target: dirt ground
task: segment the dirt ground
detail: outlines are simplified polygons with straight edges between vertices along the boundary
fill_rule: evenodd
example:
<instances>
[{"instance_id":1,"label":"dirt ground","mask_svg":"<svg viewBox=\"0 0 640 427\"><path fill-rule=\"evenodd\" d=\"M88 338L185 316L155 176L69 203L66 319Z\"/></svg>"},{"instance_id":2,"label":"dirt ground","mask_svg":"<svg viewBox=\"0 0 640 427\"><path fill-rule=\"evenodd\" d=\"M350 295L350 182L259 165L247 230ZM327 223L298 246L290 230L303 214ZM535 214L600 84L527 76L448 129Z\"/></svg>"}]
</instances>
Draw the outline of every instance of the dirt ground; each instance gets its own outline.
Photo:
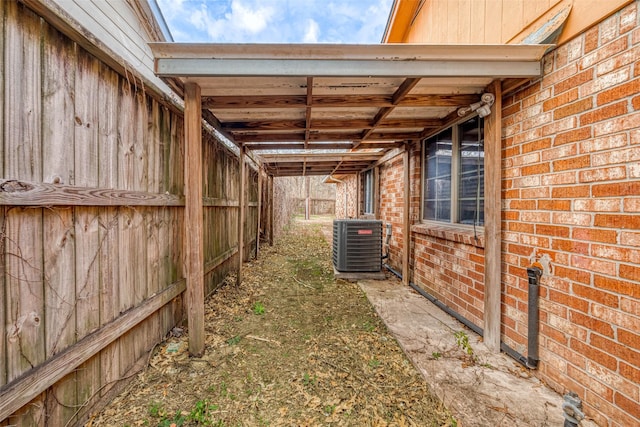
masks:
<instances>
[{"instance_id":1,"label":"dirt ground","mask_svg":"<svg viewBox=\"0 0 640 427\"><path fill-rule=\"evenodd\" d=\"M218 426L329 426L449 426L457 423L430 392L424 380L405 356L356 284L333 279L329 222L324 219L309 221L297 220L274 247L262 246L259 259L247 264L242 285L237 288L232 277L206 301L206 352L202 358L190 358L187 353L188 336L171 337L156 347L148 366L109 406L88 421L89 426L173 426L209 425Z\"/></svg>"}]
</instances>

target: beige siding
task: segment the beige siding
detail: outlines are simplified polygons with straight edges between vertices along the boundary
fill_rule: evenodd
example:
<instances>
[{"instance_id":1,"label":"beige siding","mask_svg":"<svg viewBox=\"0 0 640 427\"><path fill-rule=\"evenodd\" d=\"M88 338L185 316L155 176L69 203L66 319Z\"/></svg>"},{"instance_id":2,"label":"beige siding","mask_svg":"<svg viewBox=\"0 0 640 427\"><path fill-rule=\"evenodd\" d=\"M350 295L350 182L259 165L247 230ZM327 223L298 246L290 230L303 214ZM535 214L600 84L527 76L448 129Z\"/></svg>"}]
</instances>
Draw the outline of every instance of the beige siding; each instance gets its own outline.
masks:
<instances>
[{"instance_id":1,"label":"beige siding","mask_svg":"<svg viewBox=\"0 0 640 427\"><path fill-rule=\"evenodd\" d=\"M156 77L153 71L154 62L153 57L147 43L151 41L135 12L126 0L42 0L44 4L59 15L64 14L67 21L72 20L77 29L81 28L89 33L123 60L144 78L151 82L162 91L168 94L172 91L163 81Z\"/></svg>"},{"instance_id":2,"label":"beige siding","mask_svg":"<svg viewBox=\"0 0 640 427\"><path fill-rule=\"evenodd\" d=\"M413 14L404 18L396 17L393 26L408 22L407 32L393 32L406 34L403 40L389 40L394 42L460 44L494 44L517 43L565 7L571 6L572 10L559 41L561 43L571 38L628 4L630 0L443 0L427 0L423 6L417 10L404 9L406 13Z\"/></svg>"}]
</instances>

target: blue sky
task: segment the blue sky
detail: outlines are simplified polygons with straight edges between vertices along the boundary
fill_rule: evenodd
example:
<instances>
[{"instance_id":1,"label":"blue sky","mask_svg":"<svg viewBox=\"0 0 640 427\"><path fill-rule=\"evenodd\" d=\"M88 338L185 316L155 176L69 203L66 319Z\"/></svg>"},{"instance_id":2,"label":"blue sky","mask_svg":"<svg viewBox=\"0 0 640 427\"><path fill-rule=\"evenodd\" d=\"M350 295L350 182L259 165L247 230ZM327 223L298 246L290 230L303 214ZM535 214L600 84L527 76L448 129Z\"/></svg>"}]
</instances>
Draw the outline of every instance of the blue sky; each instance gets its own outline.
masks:
<instances>
[{"instance_id":1,"label":"blue sky","mask_svg":"<svg viewBox=\"0 0 640 427\"><path fill-rule=\"evenodd\" d=\"M261 43L380 43L393 0L183 0L157 0L162 12L176 42Z\"/></svg>"}]
</instances>

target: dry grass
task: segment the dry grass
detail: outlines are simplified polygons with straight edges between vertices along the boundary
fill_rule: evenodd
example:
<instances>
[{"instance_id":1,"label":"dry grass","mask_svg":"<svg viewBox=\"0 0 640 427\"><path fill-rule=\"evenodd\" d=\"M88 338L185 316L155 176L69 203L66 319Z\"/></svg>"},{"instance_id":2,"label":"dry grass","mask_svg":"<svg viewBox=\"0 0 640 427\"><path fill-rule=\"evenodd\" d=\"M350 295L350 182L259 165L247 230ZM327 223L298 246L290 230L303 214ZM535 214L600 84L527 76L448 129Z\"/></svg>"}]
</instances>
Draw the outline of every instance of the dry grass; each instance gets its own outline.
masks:
<instances>
[{"instance_id":1,"label":"dry grass","mask_svg":"<svg viewBox=\"0 0 640 427\"><path fill-rule=\"evenodd\" d=\"M206 354L200 359L188 358L186 337L172 337L158 347L147 369L101 413L90 421L91 425L141 425L296 426L334 425L357 426L436 426L449 425L450 417L429 391L421 376L405 357L356 284L334 280L330 259L330 248L323 234L324 222L312 222L303 227L298 220L273 248L265 247L258 260L248 265L241 288L235 288L231 279L207 301Z\"/></svg>"}]
</instances>

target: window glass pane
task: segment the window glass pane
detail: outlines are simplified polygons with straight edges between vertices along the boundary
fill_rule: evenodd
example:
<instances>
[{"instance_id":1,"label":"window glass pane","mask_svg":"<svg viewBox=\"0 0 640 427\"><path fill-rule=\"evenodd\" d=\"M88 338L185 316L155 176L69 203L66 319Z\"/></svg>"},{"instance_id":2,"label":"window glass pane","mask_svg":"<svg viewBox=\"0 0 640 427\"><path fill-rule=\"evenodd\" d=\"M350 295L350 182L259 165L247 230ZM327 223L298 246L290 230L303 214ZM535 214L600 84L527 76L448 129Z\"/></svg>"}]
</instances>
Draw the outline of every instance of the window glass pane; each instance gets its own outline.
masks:
<instances>
[{"instance_id":1,"label":"window glass pane","mask_svg":"<svg viewBox=\"0 0 640 427\"><path fill-rule=\"evenodd\" d=\"M424 190L424 202L423 211L424 219L451 222L451 169L452 147L452 128L447 130L425 141L425 168L423 188Z\"/></svg>"},{"instance_id":2,"label":"window glass pane","mask_svg":"<svg viewBox=\"0 0 640 427\"><path fill-rule=\"evenodd\" d=\"M460 125L459 131L460 139L458 158L459 158L460 172L458 191L458 222L465 224L469 224L484 225L484 128L483 121L476 117Z\"/></svg>"},{"instance_id":3,"label":"window glass pane","mask_svg":"<svg viewBox=\"0 0 640 427\"><path fill-rule=\"evenodd\" d=\"M374 180L373 169L364 172L364 213L374 213Z\"/></svg>"}]
</instances>

